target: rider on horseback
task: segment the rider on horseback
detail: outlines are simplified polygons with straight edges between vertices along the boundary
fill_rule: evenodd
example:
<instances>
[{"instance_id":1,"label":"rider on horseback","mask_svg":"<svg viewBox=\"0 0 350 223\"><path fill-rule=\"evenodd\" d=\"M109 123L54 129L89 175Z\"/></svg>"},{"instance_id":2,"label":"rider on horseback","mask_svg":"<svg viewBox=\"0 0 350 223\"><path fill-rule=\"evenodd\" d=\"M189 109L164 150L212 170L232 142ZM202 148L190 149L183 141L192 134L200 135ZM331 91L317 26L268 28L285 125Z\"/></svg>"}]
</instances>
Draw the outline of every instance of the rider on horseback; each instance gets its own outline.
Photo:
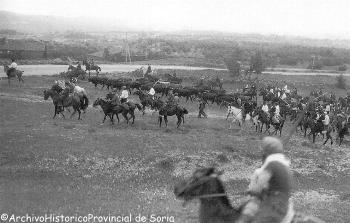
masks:
<instances>
[{"instance_id":1,"label":"rider on horseback","mask_svg":"<svg viewBox=\"0 0 350 223\"><path fill-rule=\"evenodd\" d=\"M261 108L263 112L265 112L269 117L269 108L265 100L263 103L263 104L262 108Z\"/></svg>"},{"instance_id":2,"label":"rider on horseback","mask_svg":"<svg viewBox=\"0 0 350 223\"><path fill-rule=\"evenodd\" d=\"M126 86L123 86L122 88L122 92L120 98L121 99L120 102L122 103L127 102L129 94L128 89L127 91Z\"/></svg>"},{"instance_id":3,"label":"rider on horseback","mask_svg":"<svg viewBox=\"0 0 350 223\"><path fill-rule=\"evenodd\" d=\"M9 77L11 73L16 71L18 65L17 64L15 61L15 59L12 59L12 62L8 70L7 69L7 74Z\"/></svg>"},{"instance_id":4,"label":"rider on horseback","mask_svg":"<svg viewBox=\"0 0 350 223\"><path fill-rule=\"evenodd\" d=\"M263 166L255 171L249 185L248 192L253 198L248 201L244 206L241 212L242 214L237 222L242 223L252 222L253 218L261 222L291 222L294 215L293 205L289 199L291 194L292 175L290 168L290 162L284 155L282 142L278 139L273 137L265 137L262 142L263 158Z\"/></svg>"},{"instance_id":5,"label":"rider on horseback","mask_svg":"<svg viewBox=\"0 0 350 223\"><path fill-rule=\"evenodd\" d=\"M155 97L154 99L155 94L155 91L153 87L151 87L149 93L148 93L152 98L154 101Z\"/></svg>"},{"instance_id":6,"label":"rider on horseback","mask_svg":"<svg viewBox=\"0 0 350 223\"><path fill-rule=\"evenodd\" d=\"M166 103L166 107L169 109L176 105L175 96L173 93L173 90L170 90L168 94L168 97Z\"/></svg>"}]
</instances>

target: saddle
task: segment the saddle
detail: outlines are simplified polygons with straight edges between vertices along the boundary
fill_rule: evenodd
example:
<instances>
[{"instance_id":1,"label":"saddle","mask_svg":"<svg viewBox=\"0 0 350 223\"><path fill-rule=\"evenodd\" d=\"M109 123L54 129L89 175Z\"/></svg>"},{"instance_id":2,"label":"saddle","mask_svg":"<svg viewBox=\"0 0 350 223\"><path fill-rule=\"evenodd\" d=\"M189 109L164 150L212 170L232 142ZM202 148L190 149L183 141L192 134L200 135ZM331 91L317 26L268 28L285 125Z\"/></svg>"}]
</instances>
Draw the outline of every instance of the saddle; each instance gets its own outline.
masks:
<instances>
[{"instance_id":1,"label":"saddle","mask_svg":"<svg viewBox=\"0 0 350 223\"><path fill-rule=\"evenodd\" d=\"M277 114L273 116L272 119L273 123L275 124L279 124L280 122L280 115L277 115Z\"/></svg>"}]
</instances>

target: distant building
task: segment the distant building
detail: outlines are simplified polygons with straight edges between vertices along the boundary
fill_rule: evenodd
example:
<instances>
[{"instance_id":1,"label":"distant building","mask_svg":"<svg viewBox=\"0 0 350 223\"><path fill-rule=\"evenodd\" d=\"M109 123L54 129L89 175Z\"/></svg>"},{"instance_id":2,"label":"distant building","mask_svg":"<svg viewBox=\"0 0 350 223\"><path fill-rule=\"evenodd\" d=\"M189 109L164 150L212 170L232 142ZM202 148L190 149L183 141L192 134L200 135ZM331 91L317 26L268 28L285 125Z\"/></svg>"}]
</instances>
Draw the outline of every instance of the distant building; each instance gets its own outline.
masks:
<instances>
[{"instance_id":1,"label":"distant building","mask_svg":"<svg viewBox=\"0 0 350 223\"><path fill-rule=\"evenodd\" d=\"M19 39L12 39L2 38L4 39L0 39L0 58L7 58L12 59L10 58L23 59L32 59L43 58L47 56L46 48L44 43L40 41L33 40Z\"/></svg>"}]
</instances>

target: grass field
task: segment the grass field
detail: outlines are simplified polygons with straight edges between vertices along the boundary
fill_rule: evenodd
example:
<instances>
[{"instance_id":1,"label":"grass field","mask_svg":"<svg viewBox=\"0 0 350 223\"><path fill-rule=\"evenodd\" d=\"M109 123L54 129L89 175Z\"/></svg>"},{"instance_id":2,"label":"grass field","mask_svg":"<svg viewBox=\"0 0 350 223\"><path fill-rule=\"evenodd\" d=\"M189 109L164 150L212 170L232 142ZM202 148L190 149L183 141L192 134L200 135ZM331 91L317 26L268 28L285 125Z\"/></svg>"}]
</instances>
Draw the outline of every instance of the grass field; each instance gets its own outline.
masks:
<instances>
[{"instance_id":1,"label":"grass field","mask_svg":"<svg viewBox=\"0 0 350 223\"><path fill-rule=\"evenodd\" d=\"M178 180L190 175L196 168L213 165L225 171L223 178L230 199L235 206L244 198L235 194L246 189L250 175L261 164L258 145L262 135L255 132L248 122L242 132L238 129L228 130L229 123L225 119L225 110L212 105L207 108L208 119L197 119L197 103L180 102L191 112L185 119L185 125L176 130L176 118L170 116L168 128L159 128L157 124L157 114L148 113L144 116L137 111L135 125L127 125L122 118L120 123L113 126L108 122L101 124L103 116L100 108L89 107L87 113L82 116L82 120L63 118L52 119L53 113L52 101L43 101L43 90L50 87L57 77L33 77L25 77L25 84L20 88L15 85L9 88L5 80L0 81L0 121L1 125L0 134L0 211L4 213L45 215L45 213L71 215L121 215L126 216L131 213L133 217L139 214L174 217L157 222L198 222L197 217L198 202L193 202L185 207L173 196L173 186ZM328 222L342 223L350 222L350 143L348 138L342 146L323 146L320 137L314 145L299 132L291 138L290 142L286 147L287 155L291 158L295 181L293 197L296 209L319 217ZM334 89L335 79L330 77L306 76L279 76L265 75L264 79L282 80L296 86L300 93L307 94L315 87L322 87L326 91L335 91L338 96L347 92ZM227 73L220 71L177 71L178 76L186 77L187 85L192 76L199 76L204 72L225 77L225 89L232 91L244 84L230 81ZM106 90L96 89L86 81L78 84L87 90L91 103L98 97L104 97ZM289 122L283 132L287 132L290 126ZM139 99L132 97L135 102Z\"/></svg>"}]
</instances>

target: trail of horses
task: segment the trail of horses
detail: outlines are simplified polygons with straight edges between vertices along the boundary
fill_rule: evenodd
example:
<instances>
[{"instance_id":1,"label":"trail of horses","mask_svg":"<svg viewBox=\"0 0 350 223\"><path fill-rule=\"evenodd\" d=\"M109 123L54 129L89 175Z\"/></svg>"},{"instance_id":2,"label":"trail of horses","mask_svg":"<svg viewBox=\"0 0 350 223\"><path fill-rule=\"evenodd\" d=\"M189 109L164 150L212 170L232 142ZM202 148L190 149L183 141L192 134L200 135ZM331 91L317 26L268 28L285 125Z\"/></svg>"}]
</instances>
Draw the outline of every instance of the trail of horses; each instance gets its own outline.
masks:
<instances>
[{"instance_id":1,"label":"trail of horses","mask_svg":"<svg viewBox=\"0 0 350 223\"><path fill-rule=\"evenodd\" d=\"M24 88L8 88L5 82L0 84L0 121L1 125L0 136L0 173L2 180L0 184L1 197L0 202L1 209L14 213L42 213L65 214L126 215L130 213L135 216L141 213L148 216L152 214L164 216L174 216L176 222L189 223L198 222L197 203L191 203L184 209L173 193L173 185L181 179L190 175L195 169L215 164L220 169L226 171L222 177L231 202L237 206L245 197L236 194L245 190L250 176L261 161L259 154L259 138L265 134L257 133L248 121L241 132L238 126L229 131L225 115L226 111L215 105L207 107L208 119L197 119L198 108L196 103L180 101L190 112L184 125L176 130L176 118L169 117L169 128L159 128L157 124L157 114L136 112L135 124L129 126L123 120L118 124L112 125L108 122L102 124L103 113L99 109L89 108L86 114L82 114L82 120L57 118L52 120L53 105L51 101L45 102L42 95L43 88L52 86L54 78L27 77ZM340 146L322 146L320 140L314 144L299 132L291 137L286 153L291 159L296 185L292 196L296 209L321 218L328 222L343 223L350 219L350 201L349 196L350 186L350 151L347 144ZM81 82L92 102L98 97L104 97L106 92L86 82ZM287 132L290 127L289 121L285 126ZM132 100L137 101L137 97L132 96Z\"/></svg>"}]
</instances>

